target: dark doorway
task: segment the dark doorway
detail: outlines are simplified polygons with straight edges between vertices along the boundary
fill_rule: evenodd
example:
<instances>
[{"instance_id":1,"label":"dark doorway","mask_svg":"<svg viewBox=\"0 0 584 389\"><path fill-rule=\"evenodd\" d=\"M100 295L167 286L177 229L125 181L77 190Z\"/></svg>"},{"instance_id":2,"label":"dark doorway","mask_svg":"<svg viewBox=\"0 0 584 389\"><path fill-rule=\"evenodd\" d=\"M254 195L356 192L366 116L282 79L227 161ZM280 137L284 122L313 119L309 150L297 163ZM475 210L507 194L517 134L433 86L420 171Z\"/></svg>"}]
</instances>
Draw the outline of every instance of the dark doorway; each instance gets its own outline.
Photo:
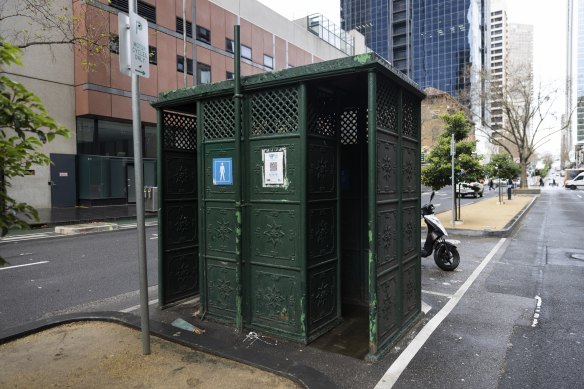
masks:
<instances>
[{"instance_id":1,"label":"dark doorway","mask_svg":"<svg viewBox=\"0 0 584 389\"><path fill-rule=\"evenodd\" d=\"M77 199L76 192L76 155L70 154L56 154L50 153L51 164L50 171L51 183L51 207L72 207L76 206Z\"/></svg>"}]
</instances>

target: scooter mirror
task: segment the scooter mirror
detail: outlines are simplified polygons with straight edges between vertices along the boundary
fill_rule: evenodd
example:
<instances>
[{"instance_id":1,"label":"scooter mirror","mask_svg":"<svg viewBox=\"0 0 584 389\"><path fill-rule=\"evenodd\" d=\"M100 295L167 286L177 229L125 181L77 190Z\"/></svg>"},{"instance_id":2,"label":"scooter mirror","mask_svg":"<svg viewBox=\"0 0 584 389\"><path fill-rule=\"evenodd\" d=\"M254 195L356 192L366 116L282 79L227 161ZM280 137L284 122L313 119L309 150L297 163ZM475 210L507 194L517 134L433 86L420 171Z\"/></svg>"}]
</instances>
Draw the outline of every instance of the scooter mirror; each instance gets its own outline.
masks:
<instances>
[{"instance_id":1,"label":"scooter mirror","mask_svg":"<svg viewBox=\"0 0 584 389\"><path fill-rule=\"evenodd\" d=\"M435 193L433 190L430 197L430 201L431 203L435 195Z\"/></svg>"}]
</instances>

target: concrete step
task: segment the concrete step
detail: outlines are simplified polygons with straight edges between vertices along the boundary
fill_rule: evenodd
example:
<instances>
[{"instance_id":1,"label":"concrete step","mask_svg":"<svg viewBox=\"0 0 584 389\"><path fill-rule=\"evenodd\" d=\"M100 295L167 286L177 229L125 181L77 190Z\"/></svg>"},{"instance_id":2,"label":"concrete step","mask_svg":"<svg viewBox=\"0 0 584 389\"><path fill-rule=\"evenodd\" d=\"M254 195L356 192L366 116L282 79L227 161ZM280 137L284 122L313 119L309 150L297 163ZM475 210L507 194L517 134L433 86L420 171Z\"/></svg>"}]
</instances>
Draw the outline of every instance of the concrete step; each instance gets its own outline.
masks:
<instances>
[{"instance_id":1,"label":"concrete step","mask_svg":"<svg viewBox=\"0 0 584 389\"><path fill-rule=\"evenodd\" d=\"M66 235L70 235L90 233L108 231L118 230L119 227L117 223L110 223L99 222L95 223L91 223L72 225L59 226L55 227L55 233Z\"/></svg>"}]
</instances>

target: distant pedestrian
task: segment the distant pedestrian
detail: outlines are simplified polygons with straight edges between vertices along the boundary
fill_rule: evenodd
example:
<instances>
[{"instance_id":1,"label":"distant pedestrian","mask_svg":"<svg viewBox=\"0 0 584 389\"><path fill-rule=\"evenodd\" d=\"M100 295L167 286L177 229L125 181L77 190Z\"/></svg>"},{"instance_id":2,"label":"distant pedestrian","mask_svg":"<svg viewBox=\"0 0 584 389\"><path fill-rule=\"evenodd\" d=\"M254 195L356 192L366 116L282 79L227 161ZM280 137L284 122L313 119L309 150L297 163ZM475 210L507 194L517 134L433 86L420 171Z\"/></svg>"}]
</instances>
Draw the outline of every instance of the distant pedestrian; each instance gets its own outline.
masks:
<instances>
[{"instance_id":1,"label":"distant pedestrian","mask_svg":"<svg viewBox=\"0 0 584 389\"><path fill-rule=\"evenodd\" d=\"M553 187L557 186L557 184L555 178L553 178L552 185Z\"/></svg>"},{"instance_id":2,"label":"distant pedestrian","mask_svg":"<svg viewBox=\"0 0 584 389\"><path fill-rule=\"evenodd\" d=\"M539 182L540 187L543 187L545 185L544 182L543 177L540 177L540 184Z\"/></svg>"},{"instance_id":3,"label":"distant pedestrian","mask_svg":"<svg viewBox=\"0 0 584 389\"><path fill-rule=\"evenodd\" d=\"M489 190L490 191L494 189L494 186L493 179L489 179L489 184L488 182Z\"/></svg>"}]
</instances>

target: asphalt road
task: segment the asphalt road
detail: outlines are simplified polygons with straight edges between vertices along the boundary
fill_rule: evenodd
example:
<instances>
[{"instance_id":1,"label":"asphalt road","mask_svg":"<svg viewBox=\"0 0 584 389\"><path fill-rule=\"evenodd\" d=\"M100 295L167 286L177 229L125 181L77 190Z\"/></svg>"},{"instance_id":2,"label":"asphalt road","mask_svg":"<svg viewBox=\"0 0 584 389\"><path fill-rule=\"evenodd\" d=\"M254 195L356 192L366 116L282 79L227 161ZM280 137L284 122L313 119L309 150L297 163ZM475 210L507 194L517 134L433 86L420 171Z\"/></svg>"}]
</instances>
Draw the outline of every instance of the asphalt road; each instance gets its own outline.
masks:
<instances>
[{"instance_id":1,"label":"asphalt road","mask_svg":"<svg viewBox=\"0 0 584 389\"><path fill-rule=\"evenodd\" d=\"M57 314L80 311L119 310L139 304L139 284L136 228L119 231L72 236L50 237L43 239L23 240L0 244L0 253L11 265L0 269L0 329L7 328ZM148 227L146 233L149 287L157 285L157 231L155 227ZM151 298L157 298L155 288L151 288Z\"/></svg>"}]
</instances>

